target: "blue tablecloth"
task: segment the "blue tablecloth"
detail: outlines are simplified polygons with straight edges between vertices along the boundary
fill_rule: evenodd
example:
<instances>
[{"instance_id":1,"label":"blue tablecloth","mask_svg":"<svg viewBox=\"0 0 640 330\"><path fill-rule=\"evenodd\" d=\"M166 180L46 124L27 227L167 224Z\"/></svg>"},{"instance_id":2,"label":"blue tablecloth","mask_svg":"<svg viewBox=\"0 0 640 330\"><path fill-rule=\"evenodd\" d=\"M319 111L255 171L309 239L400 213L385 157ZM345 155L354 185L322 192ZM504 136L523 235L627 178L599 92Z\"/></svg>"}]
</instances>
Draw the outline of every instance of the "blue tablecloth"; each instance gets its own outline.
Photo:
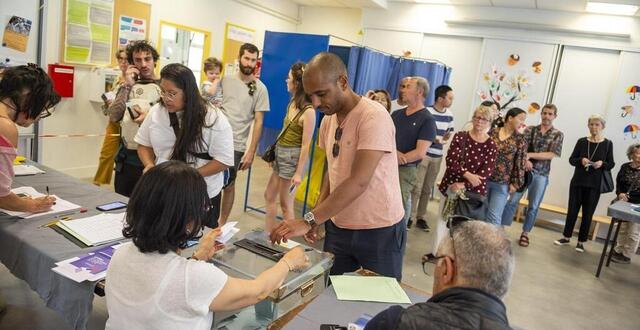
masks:
<instances>
[{"instance_id":1,"label":"blue tablecloth","mask_svg":"<svg viewBox=\"0 0 640 330\"><path fill-rule=\"evenodd\" d=\"M0 218L0 261L17 277L24 280L44 301L46 306L58 312L73 329L85 329L92 306L95 283L89 282L77 283L51 271L56 262L89 252L94 248L81 248L50 228L38 228L51 220L52 216L42 216L29 219L22 219L2 214ZM101 213L94 208L98 205L114 201L127 201L127 198L110 191L79 180L41 165L32 163L48 173L31 176L15 177L12 187L31 186L42 193L48 185L51 194L87 208L89 212L75 215L73 217L85 217Z\"/></svg>"}]
</instances>

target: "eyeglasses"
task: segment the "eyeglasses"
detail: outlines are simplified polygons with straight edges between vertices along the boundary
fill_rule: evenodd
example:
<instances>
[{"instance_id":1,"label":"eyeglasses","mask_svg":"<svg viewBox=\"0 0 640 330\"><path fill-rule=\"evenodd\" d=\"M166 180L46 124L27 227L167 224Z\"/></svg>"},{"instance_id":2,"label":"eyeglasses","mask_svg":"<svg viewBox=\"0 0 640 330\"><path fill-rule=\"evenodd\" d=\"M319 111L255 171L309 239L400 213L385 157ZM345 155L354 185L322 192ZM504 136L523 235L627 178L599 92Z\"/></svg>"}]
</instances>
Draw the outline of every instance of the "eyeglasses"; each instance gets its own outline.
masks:
<instances>
[{"instance_id":1,"label":"eyeglasses","mask_svg":"<svg viewBox=\"0 0 640 330\"><path fill-rule=\"evenodd\" d=\"M480 122L487 122L490 120L483 117L475 116L473 117L472 118L472 119L477 121Z\"/></svg>"},{"instance_id":2,"label":"eyeglasses","mask_svg":"<svg viewBox=\"0 0 640 330\"><path fill-rule=\"evenodd\" d=\"M334 136L334 141L335 139L332 149L332 155L334 158L338 157L340 149L339 141L340 141L342 134L343 130L341 127L337 127Z\"/></svg>"},{"instance_id":3,"label":"eyeglasses","mask_svg":"<svg viewBox=\"0 0 640 330\"><path fill-rule=\"evenodd\" d=\"M47 108L42 112L41 112L37 118L37 120L40 120L48 117L52 115L52 112L51 114L53 108Z\"/></svg>"},{"instance_id":4,"label":"eyeglasses","mask_svg":"<svg viewBox=\"0 0 640 330\"><path fill-rule=\"evenodd\" d=\"M173 91L161 91L160 94L161 97L168 100L173 100L178 96L179 92Z\"/></svg>"},{"instance_id":5,"label":"eyeglasses","mask_svg":"<svg viewBox=\"0 0 640 330\"><path fill-rule=\"evenodd\" d=\"M251 96L253 96L257 88L256 83L255 81L252 81L246 84L248 88L248 94Z\"/></svg>"},{"instance_id":6,"label":"eyeglasses","mask_svg":"<svg viewBox=\"0 0 640 330\"><path fill-rule=\"evenodd\" d=\"M452 261L455 261L456 256L454 236L453 233L454 228L458 227L463 223L471 220L471 218L465 216L457 215L453 215L448 218L446 226L449 230L449 236L452 242L453 256ZM437 259L438 260L447 256L446 255L436 256L429 261L425 260L422 261L423 272L427 275L431 276L427 270L427 263L437 263Z\"/></svg>"}]
</instances>

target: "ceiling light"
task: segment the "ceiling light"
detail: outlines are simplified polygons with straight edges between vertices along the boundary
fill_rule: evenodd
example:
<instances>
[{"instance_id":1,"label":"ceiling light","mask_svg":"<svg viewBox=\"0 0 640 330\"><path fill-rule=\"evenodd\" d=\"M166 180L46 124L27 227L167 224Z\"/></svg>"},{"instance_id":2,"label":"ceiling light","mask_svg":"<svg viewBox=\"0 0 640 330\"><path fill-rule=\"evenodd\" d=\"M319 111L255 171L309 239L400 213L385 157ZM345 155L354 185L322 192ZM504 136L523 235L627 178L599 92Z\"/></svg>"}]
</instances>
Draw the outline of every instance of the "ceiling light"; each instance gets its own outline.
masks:
<instances>
[{"instance_id":1,"label":"ceiling light","mask_svg":"<svg viewBox=\"0 0 640 330\"><path fill-rule=\"evenodd\" d=\"M586 9L587 12L602 14L619 15L633 16L638 11L639 7L635 5L619 4L599 2L587 2Z\"/></svg>"}]
</instances>

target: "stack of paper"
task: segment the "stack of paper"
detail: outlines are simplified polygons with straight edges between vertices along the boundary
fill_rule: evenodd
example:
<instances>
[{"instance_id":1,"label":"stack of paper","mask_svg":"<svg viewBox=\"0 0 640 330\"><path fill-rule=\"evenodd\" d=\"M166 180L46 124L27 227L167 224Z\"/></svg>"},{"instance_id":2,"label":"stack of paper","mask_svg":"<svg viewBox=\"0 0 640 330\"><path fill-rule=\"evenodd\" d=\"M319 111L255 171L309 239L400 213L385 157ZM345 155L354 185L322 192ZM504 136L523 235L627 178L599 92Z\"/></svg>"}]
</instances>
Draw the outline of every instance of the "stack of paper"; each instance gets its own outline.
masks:
<instances>
[{"instance_id":1,"label":"stack of paper","mask_svg":"<svg viewBox=\"0 0 640 330\"><path fill-rule=\"evenodd\" d=\"M51 196L56 197L56 204L52 206L51 210L46 212L38 213L21 212L4 210L5 209L0 209L0 211L12 216L16 216L22 218L31 218L40 216L64 212L79 210L81 207L73 203L69 202L54 195ZM27 196L33 198L42 197L46 195L36 191L33 187L20 187L11 190L17 195L22 195Z\"/></svg>"},{"instance_id":2,"label":"stack of paper","mask_svg":"<svg viewBox=\"0 0 640 330\"><path fill-rule=\"evenodd\" d=\"M14 165L14 172L15 176L22 176L33 175L37 174L46 173L46 172L33 165Z\"/></svg>"},{"instance_id":3,"label":"stack of paper","mask_svg":"<svg viewBox=\"0 0 640 330\"><path fill-rule=\"evenodd\" d=\"M90 217L78 219L74 219L66 221L62 220L58 222L57 226L79 240L83 243L88 246L98 245L119 240L124 238L122 232L124 225L124 213L112 214L103 213L98 215Z\"/></svg>"},{"instance_id":4,"label":"stack of paper","mask_svg":"<svg viewBox=\"0 0 640 330\"><path fill-rule=\"evenodd\" d=\"M224 225L221 227L221 231L222 231L220 235L216 240L217 241L224 244L231 239L234 235L240 231L240 229L236 228L237 221L233 221L235 222L229 222Z\"/></svg>"},{"instance_id":5,"label":"stack of paper","mask_svg":"<svg viewBox=\"0 0 640 330\"><path fill-rule=\"evenodd\" d=\"M340 300L366 301L377 302L407 304L411 303L405 291L400 286L395 278L379 276L356 276L341 275L337 276L330 276L331 282L337 297Z\"/></svg>"},{"instance_id":6,"label":"stack of paper","mask_svg":"<svg viewBox=\"0 0 640 330\"><path fill-rule=\"evenodd\" d=\"M80 256L58 262L55 267L52 268L53 271L77 282L90 281L97 281L105 278L107 268L115 249L119 248L122 244L118 243L113 245L107 246L85 255Z\"/></svg>"}]
</instances>

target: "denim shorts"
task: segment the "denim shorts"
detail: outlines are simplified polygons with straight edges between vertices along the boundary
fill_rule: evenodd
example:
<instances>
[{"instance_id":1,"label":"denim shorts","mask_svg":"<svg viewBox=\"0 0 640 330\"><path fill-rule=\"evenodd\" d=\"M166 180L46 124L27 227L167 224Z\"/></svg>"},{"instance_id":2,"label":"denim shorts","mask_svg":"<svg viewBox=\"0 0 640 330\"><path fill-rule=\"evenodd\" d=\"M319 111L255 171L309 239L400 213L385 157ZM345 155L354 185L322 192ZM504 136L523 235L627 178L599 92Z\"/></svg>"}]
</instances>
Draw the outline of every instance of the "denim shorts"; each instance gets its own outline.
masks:
<instances>
[{"instance_id":1,"label":"denim shorts","mask_svg":"<svg viewBox=\"0 0 640 330\"><path fill-rule=\"evenodd\" d=\"M284 179L291 179L294 175L296 171L301 151L301 147L291 147L276 145L276 158L273 164L273 168L274 172L278 174L278 176Z\"/></svg>"}]
</instances>

